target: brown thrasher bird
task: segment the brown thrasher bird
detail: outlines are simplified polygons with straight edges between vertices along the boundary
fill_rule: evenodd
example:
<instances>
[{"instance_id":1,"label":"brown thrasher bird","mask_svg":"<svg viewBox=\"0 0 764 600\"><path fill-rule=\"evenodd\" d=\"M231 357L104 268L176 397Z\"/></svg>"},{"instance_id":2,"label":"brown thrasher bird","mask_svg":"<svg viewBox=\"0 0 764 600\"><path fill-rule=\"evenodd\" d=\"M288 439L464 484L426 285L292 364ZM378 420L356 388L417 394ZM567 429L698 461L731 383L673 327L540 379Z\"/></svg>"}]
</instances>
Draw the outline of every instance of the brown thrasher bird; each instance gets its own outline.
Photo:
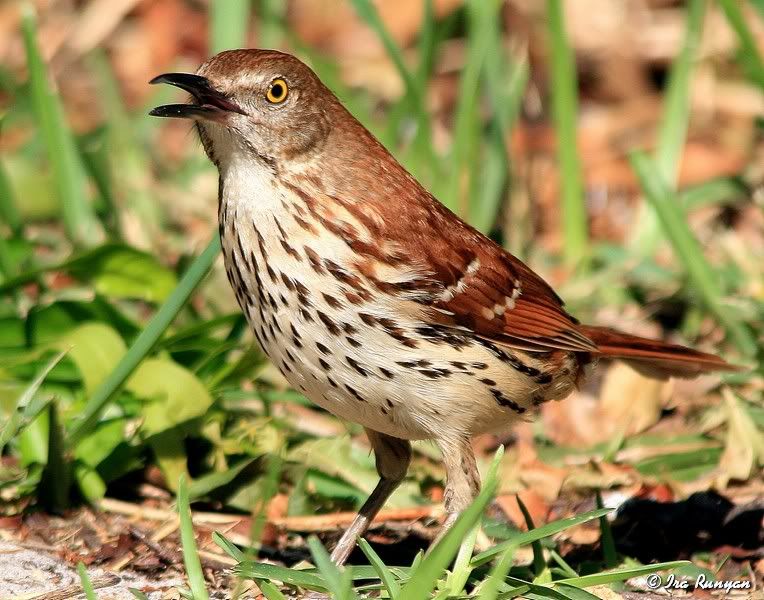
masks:
<instances>
[{"instance_id":1,"label":"brown thrasher bird","mask_svg":"<svg viewBox=\"0 0 764 600\"><path fill-rule=\"evenodd\" d=\"M380 508L405 475L411 456L410 440L432 439L441 451L447 474L444 532L477 494L480 483L470 437L528 418L541 403L566 397L599 356L622 359L646 375L687 377L732 367L716 356L599 327L581 325L563 309L563 303L550 286L523 263L457 217L426 191L342 105L307 66L289 54L263 50L232 50L215 55L194 74L170 73L153 79L189 91L194 103L159 106L151 115L193 119L208 157L219 170L219 226L227 276L261 347L294 388L331 413L364 426L376 455L379 483L333 551L332 558L341 565Z\"/></svg>"}]
</instances>

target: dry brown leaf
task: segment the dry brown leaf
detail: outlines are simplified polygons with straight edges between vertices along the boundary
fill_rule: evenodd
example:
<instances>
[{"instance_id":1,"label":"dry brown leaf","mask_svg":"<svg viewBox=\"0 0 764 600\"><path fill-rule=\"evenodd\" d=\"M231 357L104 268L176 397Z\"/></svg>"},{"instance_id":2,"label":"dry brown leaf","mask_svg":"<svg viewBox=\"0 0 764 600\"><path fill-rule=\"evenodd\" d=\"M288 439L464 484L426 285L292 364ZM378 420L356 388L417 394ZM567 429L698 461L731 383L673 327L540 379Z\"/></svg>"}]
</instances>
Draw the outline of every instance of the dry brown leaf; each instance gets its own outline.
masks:
<instances>
[{"instance_id":1,"label":"dry brown leaf","mask_svg":"<svg viewBox=\"0 0 764 600\"><path fill-rule=\"evenodd\" d=\"M727 434L724 451L719 463L719 474L717 478L718 485L723 488L732 480L745 481L752 475L755 469L764 466L764 434L756 426L743 402L733 394L729 388L723 388L723 394L727 416Z\"/></svg>"},{"instance_id":2,"label":"dry brown leaf","mask_svg":"<svg viewBox=\"0 0 764 600\"><path fill-rule=\"evenodd\" d=\"M600 393L600 407L604 429L611 435L617 432L627 436L642 432L656 423L660 417L671 384L645 377L623 363L617 362L606 372Z\"/></svg>"}]
</instances>

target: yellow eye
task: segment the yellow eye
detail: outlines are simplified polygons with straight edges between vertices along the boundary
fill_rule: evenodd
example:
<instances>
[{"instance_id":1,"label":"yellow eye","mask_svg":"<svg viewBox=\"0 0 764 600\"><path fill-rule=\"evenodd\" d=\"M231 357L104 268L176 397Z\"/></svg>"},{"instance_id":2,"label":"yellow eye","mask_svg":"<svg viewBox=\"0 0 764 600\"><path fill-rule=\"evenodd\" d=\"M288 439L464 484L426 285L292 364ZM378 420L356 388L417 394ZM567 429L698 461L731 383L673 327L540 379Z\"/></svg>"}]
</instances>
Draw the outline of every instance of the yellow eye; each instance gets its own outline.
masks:
<instances>
[{"instance_id":1,"label":"yellow eye","mask_svg":"<svg viewBox=\"0 0 764 600\"><path fill-rule=\"evenodd\" d=\"M277 78L271 82L266 93L266 99L273 104L279 104L285 101L288 95L288 86L285 80L281 78Z\"/></svg>"}]
</instances>

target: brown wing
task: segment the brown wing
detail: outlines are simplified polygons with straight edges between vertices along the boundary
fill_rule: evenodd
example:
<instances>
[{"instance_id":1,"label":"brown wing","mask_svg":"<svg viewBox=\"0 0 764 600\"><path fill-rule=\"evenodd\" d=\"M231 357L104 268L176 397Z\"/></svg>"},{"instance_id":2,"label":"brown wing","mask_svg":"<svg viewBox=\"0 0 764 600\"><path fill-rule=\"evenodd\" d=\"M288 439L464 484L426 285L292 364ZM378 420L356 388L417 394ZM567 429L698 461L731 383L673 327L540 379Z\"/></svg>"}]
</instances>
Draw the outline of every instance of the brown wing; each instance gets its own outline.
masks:
<instances>
[{"instance_id":1,"label":"brown wing","mask_svg":"<svg viewBox=\"0 0 764 600\"><path fill-rule=\"evenodd\" d=\"M404 294L418 303L426 319L432 323L468 330L488 340L525 350L543 352L556 349L575 351L596 351L596 346L580 331L576 320L564 311L562 301L546 282L515 257L462 221L419 187L421 192L407 202L400 202L394 211L371 198L364 202L347 202L335 196L329 196L367 235L359 235L355 228L335 214L323 223L345 240L360 255L356 267L383 292ZM381 273L391 273L388 268L380 269L381 264L403 270L414 269L420 276L394 281ZM364 237L378 242L369 243Z\"/></svg>"},{"instance_id":2,"label":"brown wing","mask_svg":"<svg viewBox=\"0 0 764 600\"><path fill-rule=\"evenodd\" d=\"M554 349L577 351L597 351L595 344L579 331L577 321L563 310L563 302L547 283L516 258L476 231L438 210L439 216L449 225L440 229L439 243L431 245L423 258L441 287L440 293L430 295L432 309L430 318L439 323L467 329L489 340L530 351L548 351Z\"/></svg>"}]
</instances>

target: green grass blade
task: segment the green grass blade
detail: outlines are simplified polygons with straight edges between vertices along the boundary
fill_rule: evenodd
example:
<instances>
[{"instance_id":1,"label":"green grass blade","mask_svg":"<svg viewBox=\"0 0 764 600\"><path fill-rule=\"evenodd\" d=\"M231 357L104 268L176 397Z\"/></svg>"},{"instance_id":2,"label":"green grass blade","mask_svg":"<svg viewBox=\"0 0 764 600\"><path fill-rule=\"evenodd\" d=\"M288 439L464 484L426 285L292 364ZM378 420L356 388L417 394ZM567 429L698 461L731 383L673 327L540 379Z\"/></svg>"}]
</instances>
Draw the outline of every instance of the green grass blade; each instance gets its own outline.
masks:
<instances>
[{"instance_id":1,"label":"green grass blade","mask_svg":"<svg viewBox=\"0 0 764 600\"><path fill-rule=\"evenodd\" d=\"M250 0L212 0L210 8L210 47L213 54L226 50L244 47L246 43L250 12Z\"/></svg>"},{"instance_id":2,"label":"green grass blade","mask_svg":"<svg viewBox=\"0 0 764 600\"><path fill-rule=\"evenodd\" d=\"M501 51L491 45L495 38L491 34L500 4L494 0L471 0L467 3L468 23L468 38L467 61L460 78L458 102L455 111L454 135L449 166L450 176L441 199L445 205L462 216L466 216L470 207L468 200L469 185L465 186L464 182L469 182L470 159L475 156L481 127L477 114L480 78L484 63L490 51Z\"/></svg>"},{"instance_id":3,"label":"green grass blade","mask_svg":"<svg viewBox=\"0 0 764 600\"><path fill-rule=\"evenodd\" d=\"M690 87L693 70L702 36L704 18L706 10L706 0L690 0L687 10L685 37L682 48L671 66L659 130L655 159L656 166L671 189L676 189L681 163L682 153L685 145L690 115ZM653 253L659 237L659 228L656 215L650 206L645 206L633 239L633 246L641 256L646 256Z\"/></svg>"},{"instance_id":4,"label":"green grass blade","mask_svg":"<svg viewBox=\"0 0 764 600\"><path fill-rule=\"evenodd\" d=\"M258 45L263 48L277 48L282 45L282 40L284 36L284 21L288 5L282 0L260 0L258 7L258 19L259 23L258 38Z\"/></svg>"},{"instance_id":5,"label":"green grass blade","mask_svg":"<svg viewBox=\"0 0 764 600\"><path fill-rule=\"evenodd\" d=\"M139 600L149 600L149 597L143 592L135 588L128 588L128 590L133 596Z\"/></svg>"},{"instance_id":6,"label":"green grass blade","mask_svg":"<svg viewBox=\"0 0 764 600\"><path fill-rule=\"evenodd\" d=\"M552 109L557 136L557 151L559 159L564 243L564 256L568 266L578 266L582 264L588 252L588 224L580 162L578 156L576 126L578 109L576 67L572 50L568 42L566 34L562 0L547 0L548 23L551 46L551 58L552 80L551 85Z\"/></svg>"},{"instance_id":7,"label":"green grass blade","mask_svg":"<svg viewBox=\"0 0 764 600\"><path fill-rule=\"evenodd\" d=\"M630 159L646 197L655 210L666 237L671 244L695 290L709 310L713 312L726 329L743 355L750 357L756 353L756 344L749 329L738 320L722 303L722 294L718 280L711 267L705 259L702 248L690 230L676 196L662 178L660 172L649 157L642 152L632 153Z\"/></svg>"},{"instance_id":8,"label":"green grass blade","mask_svg":"<svg viewBox=\"0 0 764 600\"><path fill-rule=\"evenodd\" d=\"M435 165L436 161L430 141L431 129L430 116L426 106L423 91L423 83L418 83L416 78L406 64L401 50L383 22L373 3L369 0L351 0L355 10L361 18L377 35L403 81L406 91L406 96L412 107L417 119L417 129L415 145L421 150L425 152L430 165Z\"/></svg>"},{"instance_id":9,"label":"green grass blade","mask_svg":"<svg viewBox=\"0 0 764 600\"><path fill-rule=\"evenodd\" d=\"M94 427L102 410L118 391L159 340L213 264L220 251L220 239L216 233L206 248L191 264L171 294L138 337L114 370L95 391L83 410L83 415L70 434L70 444L73 446Z\"/></svg>"},{"instance_id":10,"label":"green grass blade","mask_svg":"<svg viewBox=\"0 0 764 600\"><path fill-rule=\"evenodd\" d=\"M27 423L31 421L47 406L48 401L36 404L32 402L38 390L50 372L61 360L66 352L61 352L52 358L39 372L19 396L9 418L0 430L0 456L9 441L14 438L20 429Z\"/></svg>"},{"instance_id":11,"label":"green grass blade","mask_svg":"<svg viewBox=\"0 0 764 600\"><path fill-rule=\"evenodd\" d=\"M539 539L532 542L533 560L533 570L536 577L539 577L546 568L546 562L544 556L543 549ZM520 496L516 494L516 500L522 513L529 532L535 529L535 525L530 514Z\"/></svg>"},{"instance_id":12,"label":"green grass blade","mask_svg":"<svg viewBox=\"0 0 764 600\"><path fill-rule=\"evenodd\" d=\"M199 556L196 545L185 477L181 476L179 480L177 499L177 506L180 522L180 534L184 563L189 584L194 600L208 600L209 598Z\"/></svg>"},{"instance_id":13,"label":"green grass blade","mask_svg":"<svg viewBox=\"0 0 764 600\"><path fill-rule=\"evenodd\" d=\"M322 576L317 573L288 568L264 563L248 563L244 562L235 567L234 571L238 576L256 579L276 580L292 586L324 590L329 589L327 584Z\"/></svg>"},{"instance_id":14,"label":"green grass blade","mask_svg":"<svg viewBox=\"0 0 764 600\"><path fill-rule=\"evenodd\" d=\"M161 235L162 221L162 212L158 203L151 192L149 174L152 168L145 153L141 149L134 122L127 110L120 94L119 86L105 52L98 51L92 54L88 63L97 78L100 94L100 100L104 113L108 115L106 144L108 155L107 163L112 185L111 193L116 199L116 203L122 210L129 209L130 213L137 215L146 230L144 234L148 240ZM119 212L117 209L112 216L118 229Z\"/></svg>"},{"instance_id":15,"label":"green grass blade","mask_svg":"<svg viewBox=\"0 0 764 600\"><path fill-rule=\"evenodd\" d=\"M50 82L46 67L37 44L37 31L35 13L30 3L24 3L22 14L22 30L27 60L32 104L51 168L61 204L63 221L68 234L73 242L82 245L90 245L96 242L99 236L97 221L92 208L88 201L84 169L72 134L66 123L60 100Z\"/></svg>"},{"instance_id":16,"label":"green grass blade","mask_svg":"<svg viewBox=\"0 0 764 600\"><path fill-rule=\"evenodd\" d=\"M358 538L358 545L369 561L370 565L375 569L382 583L387 590L390 598L396 598L400 592L401 588L395 577L389 569L367 541L362 538Z\"/></svg>"},{"instance_id":17,"label":"green grass blade","mask_svg":"<svg viewBox=\"0 0 764 600\"><path fill-rule=\"evenodd\" d=\"M596 519L610 512L610 509L598 509L583 514L553 522L537 528L531 531L521 533L508 540L489 549L475 556L472 561L473 566L479 566L488 562L498 555L505 551L509 547L518 547L529 544L535 541L555 534L567 529L587 522Z\"/></svg>"},{"instance_id":18,"label":"green grass blade","mask_svg":"<svg viewBox=\"0 0 764 600\"><path fill-rule=\"evenodd\" d=\"M60 413L56 401L47 404L48 420L47 460L43 470L42 477L38 491L40 503L49 511L56 513L61 513L70 506L70 495L72 484L72 465L64 446L63 429L60 418Z\"/></svg>"},{"instance_id":19,"label":"green grass blade","mask_svg":"<svg viewBox=\"0 0 764 600\"><path fill-rule=\"evenodd\" d=\"M436 26L436 20L434 11L433 0L424 0L424 10L422 27L419 33L419 41L418 45L419 59L415 80L420 86L419 92L421 97L425 97L427 83L434 63L435 55L439 39L437 35Z\"/></svg>"},{"instance_id":20,"label":"green grass blade","mask_svg":"<svg viewBox=\"0 0 764 600\"><path fill-rule=\"evenodd\" d=\"M679 192L679 198L680 204L684 207L687 212L707 206L728 203L736 199L748 197L751 193L746 186L740 179L732 177L724 177L715 179L684 189Z\"/></svg>"},{"instance_id":21,"label":"green grass blade","mask_svg":"<svg viewBox=\"0 0 764 600\"><path fill-rule=\"evenodd\" d=\"M485 234L495 224L510 177L511 158L506 145L519 114L522 99L529 75L527 61L516 57L511 60L509 77L505 75L507 68L506 59L502 51L490 51L483 66L492 112L492 121L489 133L488 154L485 160L484 174L473 188L477 201L470 204L470 223ZM497 41L494 46L500 49L500 33L497 19L491 33ZM513 230L513 236L518 232Z\"/></svg>"},{"instance_id":22,"label":"green grass blade","mask_svg":"<svg viewBox=\"0 0 764 600\"><path fill-rule=\"evenodd\" d=\"M2 163L0 161L0 219L5 222L13 234L17 236L21 234L22 230L22 220L15 202L13 190L10 179Z\"/></svg>"},{"instance_id":23,"label":"green grass blade","mask_svg":"<svg viewBox=\"0 0 764 600\"><path fill-rule=\"evenodd\" d=\"M97 600L97 597L91 581L87 572L84 564L80 561L77 566L78 573L83 590L86 600Z\"/></svg>"},{"instance_id":24,"label":"green grass blade","mask_svg":"<svg viewBox=\"0 0 764 600\"><path fill-rule=\"evenodd\" d=\"M702 36L704 19L706 10L706 0L690 0L687 10L686 31L682 49L672 64L667 86L664 106L659 129L655 161L664 179L672 188L676 188L682 153L685 144L690 114L690 85L693 68Z\"/></svg>"},{"instance_id":25,"label":"green grass blade","mask_svg":"<svg viewBox=\"0 0 764 600\"><path fill-rule=\"evenodd\" d=\"M223 471L215 471L195 479L188 485L188 493L191 501L196 500L208 494L212 491L229 483L235 479L238 475L254 462L255 458L247 458L230 465Z\"/></svg>"},{"instance_id":26,"label":"green grass blade","mask_svg":"<svg viewBox=\"0 0 764 600\"><path fill-rule=\"evenodd\" d=\"M494 566L480 587L480 593L479 598L482 600L495 600L499 593L500 589L506 578L513 563L513 560L516 549L515 547L508 547L503 552L499 560Z\"/></svg>"},{"instance_id":27,"label":"green grass blade","mask_svg":"<svg viewBox=\"0 0 764 600\"><path fill-rule=\"evenodd\" d=\"M350 588L350 580L345 578L340 568L333 563L328 553L317 537L311 536L308 540L308 545L316 567L328 585L328 589L332 592L333 597L340 598L348 598L352 596L352 591Z\"/></svg>"},{"instance_id":28,"label":"green grass blade","mask_svg":"<svg viewBox=\"0 0 764 600\"><path fill-rule=\"evenodd\" d=\"M554 550L550 550L550 555L553 560L568 577L578 577L578 573Z\"/></svg>"},{"instance_id":29,"label":"green grass blade","mask_svg":"<svg viewBox=\"0 0 764 600\"><path fill-rule=\"evenodd\" d=\"M213 541L225 552L235 560L242 563L245 559L245 555L235 544L217 531L212 534Z\"/></svg>"},{"instance_id":30,"label":"green grass blade","mask_svg":"<svg viewBox=\"0 0 764 600\"><path fill-rule=\"evenodd\" d=\"M257 582L260 589L267 600L287 600L287 597L283 594L280 591L275 585L265 580L261 580Z\"/></svg>"},{"instance_id":31,"label":"green grass blade","mask_svg":"<svg viewBox=\"0 0 764 600\"><path fill-rule=\"evenodd\" d=\"M467 534L459 547L456 558L451 572L447 578L445 587L448 589L451 596L457 596L463 592L466 584L473 569L471 561L477 536L481 526L480 519Z\"/></svg>"},{"instance_id":32,"label":"green grass blade","mask_svg":"<svg viewBox=\"0 0 764 600\"><path fill-rule=\"evenodd\" d=\"M618 558L616 550L614 537L612 531L607 515L603 515L599 520L601 534L600 541L602 549L604 561L606 567L612 569L618 564ZM596 496L596 507L602 510L603 506L601 494L598 489Z\"/></svg>"},{"instance_id":33,"label":"green grass blade","mask_svg":"<svg viewBox=\"0 0 764 600\"><path fill-rule=\"evenodd\" d=\"M497 484L497 478L496 474L503 454L503 446L497 452L485 481L482 490L473 503L460 516L452 527L439 542L410 574L410 579L403 588L397 600L416 600L429 597L441 575L459 549L462 540L479 521L484 510L493 497Z\"/></svg>"},{"instance_id":34,"label":"green grass blade","mask_svg":"<svg viewBox=\"0 0 764 600\"><path fill-rule=\"evenodd\" d=\"M737 35L741 47L740 56L749 75L760 87L764 88L764 61L758 49L757 41L747 23L742 11L740 0L718 0L719 3L730 25Z\"/></svg>"},{"instance_id":35,"label":"green grass blade","mask_svg":"<svg viewBox=\"0 0 764 600\"><path fill-rule=\"evenodd\" d=\"M582 576L575 578L563 579L555 582L556 585L569 585L582 588L609 584L661 571L669 570L681 567L692 563L681 560L628 568Z\"/></svg>"}]
</instances>

